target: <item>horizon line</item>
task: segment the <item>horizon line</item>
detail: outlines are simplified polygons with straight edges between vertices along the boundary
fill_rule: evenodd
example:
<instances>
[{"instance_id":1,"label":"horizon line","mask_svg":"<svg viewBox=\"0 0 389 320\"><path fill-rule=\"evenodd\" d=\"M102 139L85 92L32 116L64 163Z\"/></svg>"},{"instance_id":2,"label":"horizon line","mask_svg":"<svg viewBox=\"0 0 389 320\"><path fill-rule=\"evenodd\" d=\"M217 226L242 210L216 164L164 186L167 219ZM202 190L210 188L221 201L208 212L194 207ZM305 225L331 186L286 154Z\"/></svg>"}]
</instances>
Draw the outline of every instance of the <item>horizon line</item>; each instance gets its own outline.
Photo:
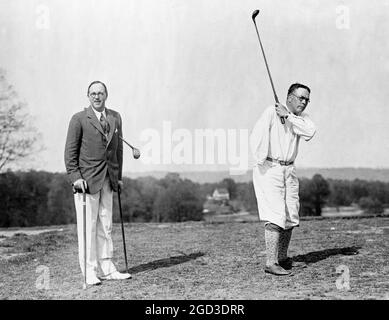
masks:
<instances>
[{"instance_id":1,"label":"horizon line","mask_svg":"<svg viewBox=\"0 0 389 320\"><path fill-rule=\"evenodd\" d=\"M198 173L205 172L220 173L229 172L228 168L220 170L191 170L186 170L178 169L180 170L162 169L147 170L131 171L123 171L123 174L128 173L140 174L144 173L155 172L159 172L164 173L168 172L181 173ZM344 169L361 170L359 169L368 170L389 170L389 166L387 167L297 167L297 170L335 170ZM66 170L60 170L62 171L28 168L30 169L18 169L14 170L8 169L12 172L17 172L38 171L42 171L54 173L66 173ZM246 172L251 172L253 168L249 168ZM3 172L4 174L7 170Z\"/></svg>"}]
</instances>

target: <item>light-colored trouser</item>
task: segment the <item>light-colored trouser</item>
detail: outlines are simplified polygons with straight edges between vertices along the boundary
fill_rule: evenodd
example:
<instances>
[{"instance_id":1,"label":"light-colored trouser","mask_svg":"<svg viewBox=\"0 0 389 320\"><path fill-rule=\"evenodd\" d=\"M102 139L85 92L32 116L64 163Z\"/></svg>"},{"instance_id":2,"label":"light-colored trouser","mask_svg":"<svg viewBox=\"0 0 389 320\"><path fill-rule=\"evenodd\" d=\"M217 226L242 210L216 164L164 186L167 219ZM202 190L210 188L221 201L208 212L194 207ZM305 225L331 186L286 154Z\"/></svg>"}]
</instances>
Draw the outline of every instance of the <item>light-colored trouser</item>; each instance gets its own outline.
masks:
<instances>
[{"instance_id":1,"label":"light-colored trouser","mask_svg":"<svg viewBox=\"0 0 389 320\"><path fill-rule=\"evenodd\" d=\"M112 219L113 193L109 181L108 176L104 182L103 187L100 191L94 194L86 194L86 230L87 276L97 275L95 274L107 275L117 270L111 260L113 256L113 244L111 236L112 228ZM76 193L74 197L77 216L77 230L79 253L79 261L82 272L84 272L84 259L83 214L83 193Z\"/></svg>"},{"instance_id":2,"label":"light-colored trouser","mask_svg":"<svg viewBox=\"0 0 389 320\"><path fill-rule=\"evenodd\" d=\"M283 229L289 229L299 225L299 187L299 182L296 173L296 169L294 165L284 166L266 160L262 165L256 165L253 170L253 182L258 205L259 219L268 223L272 223L277 225Z\"/></svg>"}]
</instances>

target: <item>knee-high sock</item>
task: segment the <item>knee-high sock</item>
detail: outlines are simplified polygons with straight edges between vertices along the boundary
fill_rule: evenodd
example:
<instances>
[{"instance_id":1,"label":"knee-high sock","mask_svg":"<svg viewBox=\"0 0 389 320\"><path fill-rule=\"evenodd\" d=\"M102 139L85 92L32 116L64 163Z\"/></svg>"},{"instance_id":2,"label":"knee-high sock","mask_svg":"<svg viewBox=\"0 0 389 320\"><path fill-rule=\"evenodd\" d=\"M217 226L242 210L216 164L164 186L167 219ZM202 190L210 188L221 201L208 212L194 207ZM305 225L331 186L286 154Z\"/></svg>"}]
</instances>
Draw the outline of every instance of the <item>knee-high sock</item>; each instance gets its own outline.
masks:
<instances>
[{"instance_id":1,"label":"knee-high sock","mask_svg":"<svg viewBox=\"0 0 389 320\"><path fill-rule=\"evenodd\" d=\"M293 228L289 229L280 231L280 236L278 252L278 259L279 261L286 260L287 258L287 252L288 250L291 237Z\"/></svg>"},{"instance_id":2,"label":"knee-high sock","mask_svg":"<svg viewBox=\"0 0 389 320\"><path fill-rule=\"evenodd\" d=\"M266 253L266 265L269 266L278 263L278 252L279 244L280 232L276 230L272 229L265 228L265 233Z\"/></svg>"}]
</instances>

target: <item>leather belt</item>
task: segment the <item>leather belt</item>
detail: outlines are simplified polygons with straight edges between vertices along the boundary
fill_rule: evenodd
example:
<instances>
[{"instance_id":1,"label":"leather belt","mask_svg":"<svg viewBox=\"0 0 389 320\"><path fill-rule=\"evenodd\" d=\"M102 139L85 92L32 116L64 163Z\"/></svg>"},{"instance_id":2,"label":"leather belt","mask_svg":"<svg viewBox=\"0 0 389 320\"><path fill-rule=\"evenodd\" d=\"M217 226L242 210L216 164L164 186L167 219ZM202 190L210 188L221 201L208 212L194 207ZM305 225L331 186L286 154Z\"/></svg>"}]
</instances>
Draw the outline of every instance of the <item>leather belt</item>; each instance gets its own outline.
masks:
<instances>
[{"instance_id":1,"label":"leather belt","mask_svg":"<svg viewBox=\"0 0 389 320\"><path fill-rule=\"evenodd\" d=\"M279 163L280 165L285 166L291 165L295 162L293 161L286 161L275 159L273 159L269 157L267 157L266 160L273 162Z\"/></svg>"}]
</instances>

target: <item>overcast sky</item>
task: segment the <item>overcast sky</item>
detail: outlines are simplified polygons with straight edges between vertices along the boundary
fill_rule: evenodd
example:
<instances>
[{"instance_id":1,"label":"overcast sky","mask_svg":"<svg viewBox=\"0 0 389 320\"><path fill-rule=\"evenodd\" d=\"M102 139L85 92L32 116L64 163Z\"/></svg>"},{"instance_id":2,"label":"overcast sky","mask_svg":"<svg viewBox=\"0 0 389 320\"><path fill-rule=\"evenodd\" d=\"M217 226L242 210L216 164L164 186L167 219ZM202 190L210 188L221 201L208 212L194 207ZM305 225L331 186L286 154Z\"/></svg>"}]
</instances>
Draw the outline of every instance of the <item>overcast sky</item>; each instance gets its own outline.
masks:
<instances>
[{"instance_id":1,"label":"overcast sky","mask_svg":"<svg viewBox=\"0 0 389 320\"><path fill-rule=\"evenodd\" d=\"M23 167L64 172L63 154L68 123L72 115L88 106L86 88L91 81L98 79L106 82L109 92L107 106L120 112L124 122L124 137L133 144L142 147L141 133L148 129L157 130L162 135L163 122L168 121L174 129L187 129L193 133L198 129L240 129L251 130L256 120L267 106L273 103L273 97L251 16L254 9L262 9L257 21L278 95L284 101L288 85L297 81L309 85L312 89L311 102L306 110L317 126L317 135L309 143L301 142L297 163L301 167L389 167L389 127L387 123L389 92L389 1L377 0L340 1L298 0L289 1L179 0L102 0L96 1L80 0L0 0L0 67L7 71L7 78L28 105L28 110L41 133L45 150L33 161ZM148 164L131 159L131 152L126 149L124 171L165 170L192 170L225 169L224 165L166 165Z\"/></svg>"}]
</instances>

